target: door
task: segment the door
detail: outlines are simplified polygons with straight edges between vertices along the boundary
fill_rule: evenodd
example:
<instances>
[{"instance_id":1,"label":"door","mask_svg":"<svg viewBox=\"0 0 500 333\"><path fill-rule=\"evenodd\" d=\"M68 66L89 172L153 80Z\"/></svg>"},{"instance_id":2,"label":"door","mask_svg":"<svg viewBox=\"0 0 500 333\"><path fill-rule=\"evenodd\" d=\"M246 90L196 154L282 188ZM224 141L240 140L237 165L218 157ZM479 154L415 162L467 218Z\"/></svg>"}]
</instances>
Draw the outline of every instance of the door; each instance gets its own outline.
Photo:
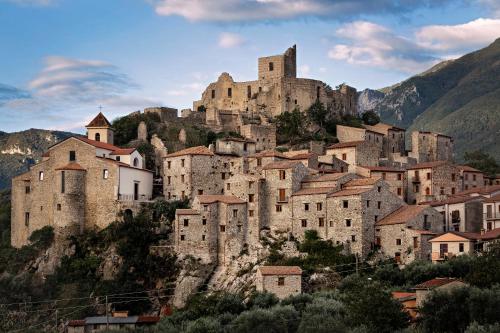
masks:
<instances>
[{"instance_id":1,"label":"door","mask_svg":"<svg viewBox=\"0 0 500 333\"><path fill-rule=\"evenodd\" d=\"M139 183L134 183L134 200L139 200Z\"/></svg>"},{"instance_id":2,"label":"door","mask_svg":"<svg viewBox=\"0 0 500 333\"><path fill-rule=\"evenodd\" d=\"M279 200L280 202L284 202L286 198L286 190L284 189L279 189Z\"/></svg>"},{"instance_id":3,"label":"door","mask_svg":"<svg viewBox=\"0 0 500 333\"><path fill-rule=\"evenodd\" d=\"M444 258L445 257L445 253L448 253L448 244L440 244L440 258Z\"/></svg>"}]
</instances>

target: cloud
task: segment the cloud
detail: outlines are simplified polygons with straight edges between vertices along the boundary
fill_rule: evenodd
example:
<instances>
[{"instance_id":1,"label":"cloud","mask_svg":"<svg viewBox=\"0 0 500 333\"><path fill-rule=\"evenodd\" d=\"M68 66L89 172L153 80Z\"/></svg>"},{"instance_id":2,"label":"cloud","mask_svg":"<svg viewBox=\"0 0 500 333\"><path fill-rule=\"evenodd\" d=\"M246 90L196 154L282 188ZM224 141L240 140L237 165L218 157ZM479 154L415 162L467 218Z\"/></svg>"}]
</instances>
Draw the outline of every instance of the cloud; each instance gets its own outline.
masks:
<instances>
[{"instance_id":1,"label":"cloud","mask_svg":"<svg viewBox=\"0 0 500 333\"><path fill-rule=\"evenodd\" d=\"M233 33L225 32L224 32L220 34L218 42L218 45L223 48L232 48L237 47L242 45L245 41L241 35Z\"/></svg>"},{"instance_id":2,"label":"cloud","mask_svg":"<svg viewBox=\"0 0 500 333\"><path fill-rule=\"evenodd\" d=\"M4 105L4 104L9 102L9 101L21 99L25 99L30 97L30 94L28 92L15 87L3 84L0 83L0 106Z\"/></svg>"},{"instance_id":3,"label":"cloud","mask_svg":"<svg viewBox=\"0 0 500 333\"><path fill-rule=\"evenodd\" d=\"M0 2L7 2L23 6L47 6L51 5L56 1L52 0L0 0Z\"/></svg>"},{"instance_id":4,"label":"cloud","mask_svg":"<svg viewBox=\"0 0 500 333\"><path fill-rule=\"evenodd\" d=\"M343 21L362 15L384 14L388 13L399 14L412 11L418 8L442 5L453 0L403 0L399 1L389 0L264 0L148 0L155 8L157 14L168 16L180 16L192 21L205 21L228 22L269 20L292 19L302 17L314 17L338 19Z\"/></svg>"},{"instance_id":5,"label":"cloud","mask_svg":"<svg viewBox=\"0 0 500 333\"><path fill-rule=\"evenodd\" d=\"M500 19L494 19L480 18L464 24L454 25L434 25L423 27L416 32L416 38L419 44L424 47L440 51L446 51L459 50L482 47L490 43L500 36ZM499 7L500 10L500 2Z\"/></svg>"},{"instance_id":6,"label":"cloud","mask_svg":"<svg viewBox=\"0 0 500 333\"><path fill-rule=\"evenodd\" d=\"M345 61L351 64L394 69L406 72L412 73L427 69L438 61L438 58L425 52L419 45L405 37L396 34L387 28L377 24L365 21L356 21L342 26L336 32L336 36L347 41L347 43L339 43L329 50L328 55L331 59Z\"/></svg>"},{"instance_id":7,"label":"cloud","mask_svg":"<svg viewBox=\"0 0 500 333\"><path fill-rule=\"evenodd\" d=\"M194 92L201 92L206 86L207 85L201 82L194 82L192 83L179 85L181 89L175 89L169 90L167 91L167 95L174 96L184 96L190 94Z\"/></svg>"}]
</instances>

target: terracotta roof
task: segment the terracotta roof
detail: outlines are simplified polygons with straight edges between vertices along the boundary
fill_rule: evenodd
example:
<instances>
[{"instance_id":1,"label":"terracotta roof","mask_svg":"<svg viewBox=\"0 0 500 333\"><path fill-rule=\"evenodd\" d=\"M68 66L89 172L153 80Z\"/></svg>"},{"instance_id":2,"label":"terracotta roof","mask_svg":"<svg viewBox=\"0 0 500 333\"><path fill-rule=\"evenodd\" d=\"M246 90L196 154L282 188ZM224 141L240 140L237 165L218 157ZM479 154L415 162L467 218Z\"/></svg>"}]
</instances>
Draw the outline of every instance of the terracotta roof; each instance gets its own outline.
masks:
<instances>
[{"instance_id":1,"label":"terracotta roof","mask_svg":"<svg viewBox=\"0 0 500 333\"><path fill-rule=\"evenodd\" d=\"M75 136L74 138L78 139L91 145L95 147L107 150L113 151L122 149L122 148L115 146L111 144L99 141L92 140L82 136Z\"/></svg>"},{"instance_id":2,"label":"terracotta roof","mask_svg":"<svg viewBox=\"0 0 500 333\"><path fill-rule=\"evenodd\" d=\"M146 169L137 168L122 162L114 160L114 159L98 156L95 157L114 164L116 164L119 166L128 168L136 170L143 171L151 173L153 173L153 171Z\"/></svg>"},{"instance_id":3,"label":"terracotta roof","mask_svg":"<svg viewBox=\"0 0 500 333\"><path fill-rule=\"evenodd\" d=\"M199 212L197 210L191 209L177 209L176 211L176 215L199 215Z\"/></svg>"},{"instance_id":4,"label":"terracotta roof","mask_svg":"<svg viewBox=\"0 0 500 333\"><path fill-rule=\"evenodd\" d=\"M451 204L464 203L471 201L480 200L485 198L481 196L456 195L448 198L444 200L437 201L423 202L422 204L433 206L433 207L440 206L447 204Z\"/></svg>"},{"instance_id":5,"label":"terracotta roof","mask_svg":"<svg viewBox=\"0 0 500 333\"><path fill-rule=\"evenodd\" d=\"M456 235L465 239L470 240L477 240L479 239L481 235L478 233L468 232L448 231L444 233L439 235L429 240L431 242L435 242L437 238L441 237L448 234Z\"/></svg>"},{"instance_id":6,"label":"terracotta roof","mask_svg":"<svg viewBox=\"0 0 500 333\"><path fill-rule=\"evenodd\" d=\"M112 152L110 155L129 155L133 153L136 149L137 148L125 148L121 149L118 149Z\"/></svg>"},{"instance_id":7,"label":"terracotta roof","mask_svg":"<svg viewBox=\"0 0 500 333\"><path fill-rule=\"evenodd\" d=\"M500 202L500 194L493 196L490 198L485 199L484 202L485 203L489 203Z\"/></svg>"},{"instance_id":8,"label":"terracotta roof","mask_svg":"<svg viewBox=\"0 0 500 333\"><path fill-rule=\"evenodd\" d=\"M348 189L342 190L329 194L328 197L338 197L345 196L358 195L369 191L372 189L360 188L358 189Z\"/></svg>"},{"instance_id":9,"label":"terracotta roof","mask_svg":"<svg viewBox=\"0 0 500 333\"><path fill-rule=\"evenodd\" d=\"M54 169L57 170L67 170L82 171L86 171L86 169L82 167L82 166L75 162L70 162L64 166Z\"/></svg>"},{"instance_id":10,"label":"terracotta roof","mask_svg":"<svg viewBox=\"0 0 500 333\"><path fill-rule=\"evenodd\" d=\"M241 204L246 202L234 196L224 195L198 195L197 197L201 205L202 204L208 204L218 202L222 202L228 204Z\"/></svg>"},{"instance_id":11,"label":"terracotta roof","mask_svg":"<svg viewBox=\"0 0 500 333\"><path fill-rule=\"evenodd\" d=\"M458 193L458 195L463 195L476 193L481 194L490 194L497 191L500 191L500 185L487 185L489 186L478 187L463 191Z\"/></svg>"},{"instance_id":12,"label":"terracotta roof","mask_svg":"<svg viewBox=\"0 0 500 333\"><path fill-rule=\"evenodd\" d=\"M298 266L259 266L258 269L261 273L263 275L301 275L302 273L302 269Z\"/></svg>"},{"instance_id":13,"label":"terracotta roof","mask_svg":"<svg viewBox=\"0 0 500 333\"><path fill-rule=\"evenodd\" d=\"M479 238L482 240L488 240L499 239L500 237L500 228L495 228L497 229L493 229L482 234L480 234Z\"/></svg>"},{"instance_id":14,"label":"terracotta roof","mask_svg":"<svg viewBox=\"0 0 500 333\"><path fill-rule=\"evenodd\" d=\"M264 170L279 169L289 169L294 167L297 165L302 164L301 162L297 161L275 161L277 162L273 162L266 164L263 168Z\"/></svg>"},{"instance_id":15,"label":"terracotta roof","mask_svg":"<svg viewBox=\"0 0 500 333\"><path fill-rule=\"evenodd\" d=\"M406 205L408 206L403 206L376 222L376 226L387 225L404 224L409 220L416 217L424 210L431 206L415 205Z\"/></svg>"},{"instance_id":16,"label":"terracotta roof","mask_svg":"<svg viewBox=\"0 0 500 333\"><path fill-rule=\"evenodd\" d=\"M400 300L407 299L411 299L416 298L416 293L414 292L400 292L396 291L391 293L393 297L394 298Z\"/></svg>"},{"instance_id":17,"label":"terracotta roof","mask_svg":"<svg viewBox=\"0 0 500 333\"><path fill-rule=\"evenodd\" d=\"M318 155L314 153L301 153L296 155L290 156L288 157L293 160L298 160L307 159L313 157L317 157Z\"/></svg>"},{"instance_id":18,"label":"terracotta roof","mask_svg":"<svg viewBox=\"0 0 500 333\"><path fill-rule=\"evenodd\" d=\"M197 147L192 147L185 149L166 155L165 158L182 156L191 155L202 155L211 156L215 154L208 148L204 146L195 146Z\"/></svg>"},{"instance_id":19,"label":"terracotta roof","mask_svg":"<svg viewBox=\"0 0 500 333\"><path fill-rule=\"evenodd\" d=\"M227 137L219 139L221 141L232 141L241 142L253 143L257 142L251 139L244 138L230 137Z\"/></svg>"},{"instance_id":20,"label":"terracotta roof","mask_svg":"<svg viewBox=\"0 0 500 333\"><path fill-rule=\"evenodd\" d=\"M388 130L392 129L398 131L405 131L405 129L388 124L382 123L378 123L374 125L363 125L365 128L371 130L371 131L386 135L388 131Z\"/></svg>"},{"instance_id":21,"label":"terracotta roof","mask_svg":"<svg viewBox=\"0 0 500 333\"><path fill-rule=\"evenodd\" d=\"M322 182L335 181L346 175L348 173L328 173L324 174L311 176L307 176L303 178L302 182L307 182L305 183L312 182Z\"/></svg>"},{"instance_id":22,"label":"terracotta roof","mask_svg":"<svg viewBox=\"0 0 500 333\"><path fill-rule=\"evenodd\" d=\"M431 289L442 286L448 284L452 282L459 281L461 281L455 278L439 278L439 277L424 282L419 284L414 287L414 289Z\"/></svg>"},{"instance_id":23,"label":"terracotta roof","mask_svg":"<svg viewBox=\"0 0 500 333\"><path fill-rule=\"evenodd\" d=\"M390 172L396 172L401 173L399 172L404 172L405 170L392 167L380 166L358 166L360 167L371 171Z\"/></svg>"},{"instance_id":24,"label":"terracotta roof","mask_svg":"<svg viewBox=\"0 0 500 333\"><path fill-rule=\"evenodd\" d=\"M111 127L111 124L101 112L99 112L99 114L85 127Z\"/></svg>"},{"instance_id":25,"label":"terracotta roof","mask_svg":"<svg viewBox=\"0 0 500 333\"><path fill-rule=\"evenodd\" d=\"M479 170L466 165L459 165L458 168L463 171L466 172L481 173L483 172Z\"/></svg>"},{"instance_id":26,"label":"terracotta roof","mask_svg":"<svg viewBox=\"0 0 500 333\"><path fill-rule=\"evenodd\" d=\"M343 148L356 147L359 145L364 143L366 141L353 141L349 142L346 142L334 144L326 148L329 149L336 149Z\"/></svg>"},{"instance_id":27,"label":"terracotta roof","mask_svg":"<svg viewBox=\"0 0 500 333\"><path fill-rule=\"evenodd\" d=\"M251 157L257 158L262 157L278 157L284 159L289 159L289 157L288 157L282 153L274 150L266 150L261 152L260 152L250 156Z\"/></svg>"},{"instance_id":28,"label":"terracotta roof","mask_svg":"<svg viewBox=\"0 0 500 333\"><path fill-rule=\"evenodd\" d=\"M336 189L329 187L319 187L317 188L309 188L301 189L292 194L292 196L310 195L319 194L327 194L334 191Z\"/></svg>"},{"instance_id":29,"label":"terracotta roof","mask_svg":"<svg viewBox=\"0 0 500 333\"><path fill-rule=\"evenodd\" d=\"M381 179L379 178L361 178L357 179L353 179L348 182L343 186L347 187L364 186L370 185L373 185L379 181Z\"/></svg>"},{"instance_id":30,"label":"terracotta roof","mask_svg":"<svg viewBox=\"0 0 500 333\"><path fill-rule=\"evenodd\" d=\"M426 162L417 164L413 166L407 168L407 170L422 169L429 168L433 168L435 167L444 165L450 163L447 161L434 161L432 162Z\"/></svg>"}]
</instances>

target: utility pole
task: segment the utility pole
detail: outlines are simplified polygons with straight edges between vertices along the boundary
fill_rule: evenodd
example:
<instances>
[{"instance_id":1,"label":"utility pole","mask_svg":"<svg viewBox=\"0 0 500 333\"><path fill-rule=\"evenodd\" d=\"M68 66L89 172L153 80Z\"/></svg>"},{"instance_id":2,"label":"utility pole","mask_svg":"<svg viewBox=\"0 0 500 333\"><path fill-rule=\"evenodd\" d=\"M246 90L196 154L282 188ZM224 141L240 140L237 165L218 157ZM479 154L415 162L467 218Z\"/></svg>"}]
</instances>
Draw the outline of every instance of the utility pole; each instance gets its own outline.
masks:
<instances>
[{"instance_id":1,"label":"utility pole","mask_svg":"<svg viewBox=\"0 0 500 333\"><path fill-rule=\"evenodd\" d=\"M106 294L105 300L106 306L105 304L106 308L106 329L109 330L109 322L108 307L108 297Z\"/></svg>"}]
</instances>

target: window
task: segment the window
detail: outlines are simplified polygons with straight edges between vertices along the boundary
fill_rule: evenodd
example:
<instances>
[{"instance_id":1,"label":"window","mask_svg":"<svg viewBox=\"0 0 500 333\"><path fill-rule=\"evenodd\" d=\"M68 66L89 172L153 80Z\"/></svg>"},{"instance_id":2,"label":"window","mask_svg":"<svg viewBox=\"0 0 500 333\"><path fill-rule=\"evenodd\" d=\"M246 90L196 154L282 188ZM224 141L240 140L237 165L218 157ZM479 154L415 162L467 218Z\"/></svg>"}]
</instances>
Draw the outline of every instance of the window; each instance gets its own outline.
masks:
<instances>
[{"instance_id":1,"label":"window","mask_svg":"<svg viewBox=\"0 0 500 333\"><path fill-rule=\"evenodd\" d=\"M167 185L171 185L171 176L167 176Z\"/></svg>"},{"instance_id":2,"label":"window","mask_svg":"<svg viewBox=\"0 0 500 333\"><path fill-rule=\"evenodd\" d=\"M61 193L65 193L65 171L61 171Z\"/></svg>"},{"instance_id":3,"label":"window","mask_svg":"<svg viewBox=\"0 0 500 333\"><path fill-rule=\"evenodd\" d=\"M220 225L220 232L225 232L226 228L225 229L225 225Z\"/></svg>"},{"instance_id":4,"label":"window","mask_svg":"<svg viewBox=\"0 0 500 333\"><path fill-rule=\"evenodd\" d=\"M279 179L282 180L286 179L286 171L284 170L279 170Z\"/></svg>"},{"instance_id":5,"label":"window","mask_svg":"<svg viewBox=\"0 0 500 333\"><path fill-rule=\"evenodd\" d=\"M452 195L455 194L456 190L454 187L452 187L451 192Z\"/></svg>"},{"instance_id":6,"label":"window","mask_svg":"<svg viewBox=\"0 0 500 333\"><path fill-rule=\"evenodd\" d=\"M136 167L140 166L139 165L139 161L137 157L135 158L134 158L133 162L133 166Z\"/></svg>"},{"instance_id":7,"label":"window","mask_svg":"<svg viewBox=\"0 0 500 333\"><path fill-rule=\"evenodd\" d=\"M429 171L426 175L426 179L429 180L431 180L431 174Z\"/></svg>"},{"instance_id":8,"label":"window","mask_svg":"<svg viewBox=\"0 0 500 333\"><path fill-rule=\"evenodd\" d=\"M233 209L233 218L236 218L238 215L238 210L237 209Z\"/></svg>"},{"instance_id":9,"label":"window","mask_svg":"<svg viewBox=\"0 0 500 333\"><path fill-rule=\"evenodd\" d=\"M180 240L183 241L185 240L185 235L180 235Z\"/></svg>"},{"instance_id":10,"label":"window","mask_svg":"<svg viewBox=\"0 0 500 333\"><path fill-rule=\"evenodd\" d=\"M188 227L189 223L189 219L184 219L183 221L183 225L186 227Z\"/></svg>"},{"instance_id":11,"label":"window","mask_svg":"<svg viewBox=\"0 0 500 333\"><path fill-rule=\"evenodd\" d=\"M317 203L317 211L322 211L322 203Z\"/></svg>"},{"instance_id":12,"label":"window","mask_svg":"<svg viewBox=\"0 0 500 333\"><path fill-rule=\"evenodd\" d=\"M347 159L347 155L348 154L344 153L342 155L342 160L346 161L345 160Z\"/></svg>"},{"instance_id":13,"label":"window","mask_svg":"<svg viewBox=\"0 0 500 333\"><path fill-rule=\"evenodd\" d=\"M207 220L208 219L204 218L202 220L202 225L206 225L207 224Z\"/></svg>"},{"instance_id":14,"label":"window","mask_svg":"<svg viewBox=\"0 0 500 333\"><path fill-rule=\"evenodd\" d=\"M322 217L318 219L318 223L319 227L324 227L324 217L323 219Z\"/></svg>"},{"instance_id":15,"label":"window","mask_svg":"<svg viewBox=\"0 0 500 333\"><path fill-rule=\"evenodd\" d=\"M356 242L356 236L355 235L351 235L351 240L352 242Z\"/></svg>"},{"instance_id":16,"label":"window","mask_svg":"<svg viewBox=\"0 0 500 333\"><path fill-rule=\"evenodd\" d=\"M319 99L320 97L320 89L319 85L316 89L316 98Z\"/></svg>"},{"instance_id":17,"label":"window","mask_svg":"<svg viewBox=\"0 0 500 333\"><path fill-rule=\"evenodd\" d=\"M367 200L366 203L366 207L369 208L370 206L370 200Z\"/></svg>"},{"instance_id":18,"label":"window","mask_svg":"<svg viewBox=\"0 0 500 333\"><path fill-rule=\"evenodd\" d=\"M285 284L285 278L283 277L278 277L278 285L280 286L284 286Z\"/></svg>"},{"instance_id":19,"label":"window","mask_svg":"<svg viewBox=\"0 0 500 333\"><path fill-rule=\"evenodd\" d=\"M269 71L273 71L274 69L274 63L273 62L269 62Z\"/></svg>"},{"instance_id":20,"label":"window","mask_svg":"<svg viewBox=\"0 0 500 333\"><path fill-rule=\"evenodd\" d=\"M228 88L227 91L227 93L228 97L232 97L232 88Z\"/></svg>"},{"instance_id":21,"label":"window","mask_svg":"<svg viewBox=\"0 0 500 333\"><path fill-rule=\"evenodd\" d=\"M100 141L100 133L96 133L95 136L95 141Z\"/></svg>"},{"instance_id":22,"label":"window","mask_svg":"<svg viewBox=\"0 0 500 333\"><path fill-rule=\"evenodd\" d=\"M333 221L330 220L329 222L329 226L332 227L333 227Z\"/></svg>"},{"instance_id":23,"label":"window","mask_svg":"<svg viewBox=\"0 0 500 333\"><path fill-rule=\"evenodd\" d=\"M440 190L440 195L444 195L445 194L444 187L441 187Z\"/></svg>"},{"instance_id":24,"label":"window","mask_svg":"<svg viewBox=\"0 0 500 333\"><path fill-rule=\"evenodd\" d=\"M459 243L459 251L460 253L464 252L464 243Z\"/></svg>"},{"instance_id":25,"label":"window","mask_svg":"<svg viewBox=\"0 0 500 333\"><path fill-rule=\"evenodd\" d=\"M171 161L167 161L167 168L170 169L171 167Z\"/></svg>"},{"instance_id":26,"label":"window","mask_svg":"<svg viewBox=\"0 0 500 333\"><path fill-rule=\"evenodd\" d=\"M375 215L374 217L374 221L377 222L378 220L378 215Z\"/></svg>"},{"instance_id":27,"label":"window","mask_svg":"<svg viewBox=\"0 0 500 333\"><path fill-rule=\"evenodd\" d=\"M396 239L396 245L401 245L401 239Z\"/></svg>"},{"instance_id":28,"label":"window","mask_svg":"<svg viewBox=\"0 0 500 333\"><path fill-rule=\"evenodd\" d=\"M430 224L428 220L428 216L426 213L424 216L424 230L429 230L430 228Z\"/></svg>"},{"instance_id":29,"label":"window","mask_svg":"<svg viewBox=\"0 0 500 333\"><path fill-rule=\"evenodd\" d=\"M380 194L381 190L381 187L379 186L378 185L377 190Z\"/></svg>"},{"instance_id":30,"label":"window","mask_svg":"<svg viewBox=\"0 0 500 333\"><path fill-rule=\"evenodd\" d=\"M346 227L351 227L351 219L346 219L345 222Z\"/></svg>"},{"instance_id":31,"label":"window","mask_svg":"<svg viewBox=\"0 0 500 333\"><path fill-rule=\"evenodd\" d=\"M304 211L309 211L309 203L304 203Z\"/></svg>"},{"instance_id":32,"label":"window","mask_svg":"<svg viewBox=\"0 0 500 333\"><path fill-rule=\"evenodd\" d=\"M251 97L251 86L249 86L251 85L247 86L247 98L250 99Z\"/></svg>"},{"instance_id":33,"label":"window","mask_svg":"<svg viewBox=\"0 0 500 333\"><path fill-rule=\"evenodd\" d=\"M418 237L413 237L413 248L416 249L419 247L418 241Z\"/></svg>"},{"instance_id":34,"label":"window","mask_svg":"<svg viewBox=\"0 0 500 333\"><path fill-rule=\"evenodd\" d=\"M377 203L377 208L380 209L381 209L381 203L383 202L379 201Z\"/></svg>"},{"instance_id":35,"label":"window","mask_svg":"<svg viewBox=\"0 0 500 333\"><path fill-rule=\"evenodd\" d=\"M401 196L402 194L402 188L398 187L397 190L397 195Z\"/></svg>"},{"instance_id":36,"label":"window","mask_svg":"<svg viewBox=\"0 0 500 333\"><path fill-rule=\"evenodd\" d=\"M30 193L30 186L26 186L25 189L25 193L28 194Z\"/></svg>"},{"instance_id":37,"label":"window","mask_svg":"<svg viewBox=\"0 0 500 333\"><path fill-rule=\"evenodd\" d=\"M301 221L301 225L303 228L307 227L307 220L306 219L302 219Z\"/></svg>"},{"instance_id":38,"label":"window","mask_svg":"<svg viewBox=\"0 0 500 333\"><path fill-rule=\"evenodd\" d=\"M181 199L185 199L185 191L182 191L181 194Z\"/></svg>"},{"instance_id":39,"label":"window","mask_svg":"<svg viewBox=\"0 0 500 333\"><path fill-rule=\"evenodd\" d=\"M206 237L205 235L202 235L202 241L205 241Z\"/></svg>"},{"instance_id":40,"label":"window","mask_svg":"<svg viewBox=\"0 0 500 333\"><path fill-rule=\"evenodd\" d=\"M397 175L397 179L400 180L402 180L402 174L398 173Z\"/></svg>"},{"instance_id":41,"label":"window","mask_svg":"<svg viewBox=\"0 0 500 333\"><path fill-rule=\"evenodd\" d=\"M171 197L171 192L167 192L167 199L169 199L170 201Z\"/></svg>"},{"instance_id":42,"label":"window","mask_svg":"<svg viewBox=\"0 0 500 333\"><path fill-rule=\"evenodd\" d=\"M476 178L476 174L474 174L473 177L473 181L474 181L478 180Z\"/></svg>"},{"instance_id":43,"label":"window","mask_svg":"<svg viewBox=\"0 0 500 333\"><path fill-rule=\"evenodd\" d=\"M109 173L108 169L104 169L103 172L103 179L108 179L109 177Z\"/></svg>"},{"instance_id":44,"label":"window","mask_svg":"<svg viewBox=\"0 0 500 333\"><path fill-rule=\"evenodd\" d=\"M184 167L185 165L185 159L181 159L181 167Z\"/></svg>"},{"instance_id":45,"label":"window","mask_svg":"<svg viewBox=\"0 0 500 333\"><path fill-rule=\"evenodd\" d=\"M349 207L348 200L343 200L343 208L348 208Z\"/></svg>"},{"instance_id":46,"label":"window","mask_svg":"<svg viewBox=\"0 0 500 333\"><path fill-rule=\"evenodd\" d=\"M57 207L57 211L61 211L62 207L61 204L57 204L56 209Z\"/></svg>"},{"instance_id":47,"label":"window","mask_svg":"<svg viewBox=\"0 0 500 333\"><path fill-rule=\"evenodd\" d=\"M454 181L455 181L456 177L454 173L452 173L451 176L451 180Z\"/></svg>"},{"instance_id":48,"label":"window","mask_svg":"<svg viewBox=\"0 0 500 333\"><path fill-rule=\"evenodd\" d=\"M76 161L76 152L74 151L70 151L69 154L69 161Z\"/></svg>"},{"instance_id":49,"label":"window","mask_svg":"<svg viewBox=\"0 0 500 333\"><path fill-rule=\"evenodd\" d=\"M261 158L257 158L257 164L258 168L260 166L262 166L262 159Z\"/></svg>"},{"instance_id":50,"label":"window","mask_svg":"<svg viewBox=\"0 0 500 333\"><path fill-rule=\"evenodd\" d=\"M226 174L227 173L223 172L221 174L221 179L224 180L226 179Z\"/></svg>"},{"instance_id":51,"label":"window","mask_svg":"<svg viewBox=\"0 0 500 333\"><path fill-rule=\"evenodd\" d=\"M249 181L248 183L248 187L251 188L253 187L254 181Z\"/></svg>"},{"instance_id":52,"label":"window","mask_svg":"<svg viewBox=\"0 0 500 333\"><path fill-rule=\"evenodd\" d=\"M250 210L248 211L249 217L253 217L254 215L254 210Z\"/></svg>"},{"instance_id":53,"label":"window","mask_svg":"<svg viewBox=\"0 0 500 333\"><path fill-rule=\"evenodd\" d=\"M181 182L184 183L185 179L185 175L181 175Z\"/></svg>"},{"instance_id":54,"label":"window","mask_svg":"<svg viewBox=\"0 0 500 333\"><path fill-rule=\"evenodd\" d=\"M30 214L29 212L25 212L25 226L28 227L29 225Z\"/></svg>"},{"instance_id":55,"label":"window","mask_svg":"<svg viewBox=\"0 0 500 333\"><path fill-rule=\"evenodd\" d=\"M229 190L231 189L231 184L229 183L226 184L226 189Z\"/></svg>"},{"instance_id":56,"label":"window","mask_svg":"<svg viewBox=\"0 0 500 333\"><path fill-rule=\"evenodd\" d=\"M211 90L211 98L214 99L215 98L215 94L216 94L215 90Z\"/></svg>"},{"instance_id":57,"label":"window","mask_svg":"<svg viewBox=\"0 0 500 333\"><path fill-rule=\"evenodd\" d=\"M120 159L120 156L116 156L116 161L120 161L121 157Z\"/></svg>"},{"instance_id":58,"label":"window","mask_svg":"<svg viewBox=\"0 0 500 333\"><path fill-rule=\"evenodd\" d=\"M420 185L416 184L414 186L414 192L417 193L419 192L419 186Z\"/></svg>"},{"instance_id":59,"label":"window","mask_svg":"<svg viewBox=\"0 0 500 333\"><path fill-rule=\"evenodd\" d=\"M382 179L385 180L386 180L386 173L384 173L386 172L382 173Z\"/></svg>"},{"instance_id":60,"label":"window","mask_svg":"<svg viewBox=\"0 0 500 333\"><path fill-rule=\"evenodd\" d=\"M249 194L248 197L248 201L250 202L254 202L254 194Z\"/></svg>"},{"instance_id":61,"label":"window","mask_svg":"<svg viewBox=\"0 0 500 333\"><path fill-rule=\"evenodd\" d=\"M468 180L468 174L464 174L464 179L467 180Z\"/></svg>"},{"instance_id":62,"label":"window","mask_svg":"<svg viewBox=\"0 0 500 333\"><path fill-rule=\"evenodd\" d=\"M208 211L208 205L204 205L203 208L204 211Z\"/></svg>"},{"instance_id":63,"label":"window","mask_svg":"<svg viewBox=\"0 0 500 333\"><path fill-rule=\"evenodd\" d=\"M276 212L282 212L282 206L280 205L276 205Z\"/></svg>"},{"instance_id":64,"label":"window","mask_svg":"<svg viewBox=\"0 0 500 333\"><path fill-rule=\"evenodd\" d=\"M44 180L44 173L45 172L41 171L39 173L39 180L42 181Z\"/></svg>"}]
</instances>

